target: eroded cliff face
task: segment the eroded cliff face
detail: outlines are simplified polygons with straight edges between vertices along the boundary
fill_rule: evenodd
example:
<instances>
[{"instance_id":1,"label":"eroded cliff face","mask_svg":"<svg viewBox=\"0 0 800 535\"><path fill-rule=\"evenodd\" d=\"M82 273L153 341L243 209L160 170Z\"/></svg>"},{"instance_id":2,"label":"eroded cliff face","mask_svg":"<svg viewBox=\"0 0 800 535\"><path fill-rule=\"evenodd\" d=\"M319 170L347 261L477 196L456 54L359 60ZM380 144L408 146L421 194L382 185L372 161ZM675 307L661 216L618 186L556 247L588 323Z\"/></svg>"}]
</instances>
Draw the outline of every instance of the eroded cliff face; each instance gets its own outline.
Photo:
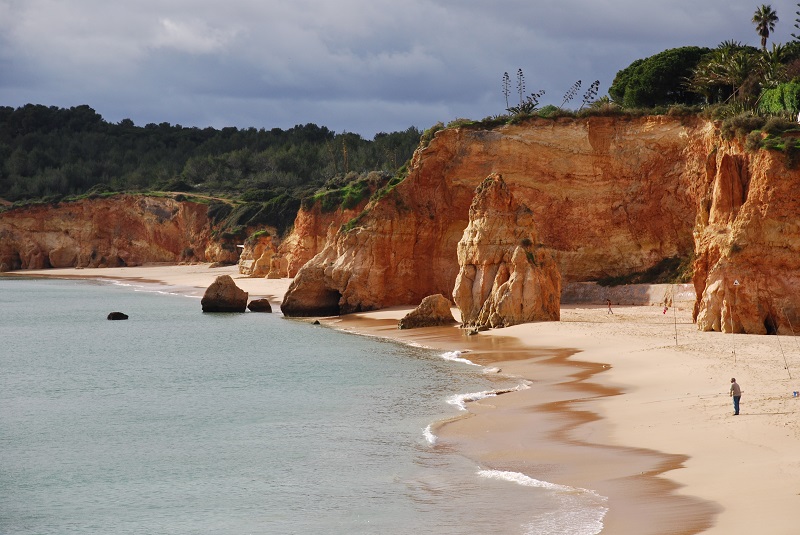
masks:
<instances>
[{"instance_id":1,"label":"eroded cliff face","mask_svg":"<svg viewBox=\"0 0 800 535\"><path fill-rule=\"evenodd\" d=\"M168 198L127 195L113 197L23 208L0 213L0 270L34 269L79 267L134 266L149 262L210 261L236 262L238 252L212 240L206 205L189 202L179 202Z\"/></svg>"},{"instance_id":2,"label":"eroded cliff face","mask_svg":"<svg viewBox=\"0 0 800 535\"><path fill-rule=\"evenodd\" d=\"M277 254L282 260L282 268L281 277L295 277L300 268L325 248L328 243L333 240L340 227L358 215L364 208L366 204L366 199L353 209L339 209L328 212L323 212L319 203L315 204L309 209L303 208L299 210L291 233L278 247Z\"/></svg>"},{"instance_id":3,"label":"eroded cliff face","mask_svg":"<svg viewBox=\"0 0 800 535\"><path fill-rule=\"evenodd\" d=\"M429 294L451 295L458 270L457 245L468 222L469 208L478 185L491 173L501 174L515 198L531 209L541 243L552 251L564 282L581 281L645 270L667 257L690 255L694 247L692 232L697 211L698 168L705 168L706 154L690 154L691 141L714 133L706 121L658 116L638 119L606 118L544 120L487 130L456 128L439 131L429 145L415 154L409 176L386 197L369 205L356 228L336 235L323 251L300 269L283 303L285 314L315 315L315 300L325 295L324 311L344 313L419 302ZM705 142L697 144L705 151Z\"/></svg>"},{"instance_id":4,"label":"eroded cliff face","mask_svg":"<svg viewBox=\"0 0 800 535\"><path fill-rule=\"evenodd\" d=\"M706 169L706 192L701 196L696 231L696 256L694 282L697 295L695 313L699 329L739 333L770 334L793 334L800 326L800 193L800 171L787 169L783 153L762 150L751 153L744 152L735 144L728 143L710 152Z\"/></svg>"},{"instance_id":5,"label":"eroded cliff face","mask_svg":"<svg viewBox=\"0 0 800 535\"><path fill-rule=\"evenodd\" d=\"M427 147L416 152L409 176L385 198L368 206L355 229L335 235L329 245L299 271L284 301L288 314L343 313L420 302L426 295L450 293L458 276L457 244L468 222L469 207L479 183L491 173L501 173L514 197L532 210L540 244L552 250L564 284L645 270L668 257L694 255L695 316L700 329L753 333L793 333L800 325L800 170L788 170L783 153L764 150L747 153L738 141L723 141L715 124L700 118L642 117L544 120L489 130L449 129L439 132Z\"/></svg>"},{"instance_id":6,"label":"eroded cliff face","mask_svg":"<svg viewBox=\"0 0 800 535\"><path fill-rule=\"evenodd\" d=\"M478 189L469 211L470 221L458 245L457 254L460 268L453 292L453 299L461 312L462 324L466 327L503 327L534 321L554 321L560 318L561 276L549 251L539 243L531 209L516 201L500 175L494 174L488 177Z\"/></svg>"}]
</instances>

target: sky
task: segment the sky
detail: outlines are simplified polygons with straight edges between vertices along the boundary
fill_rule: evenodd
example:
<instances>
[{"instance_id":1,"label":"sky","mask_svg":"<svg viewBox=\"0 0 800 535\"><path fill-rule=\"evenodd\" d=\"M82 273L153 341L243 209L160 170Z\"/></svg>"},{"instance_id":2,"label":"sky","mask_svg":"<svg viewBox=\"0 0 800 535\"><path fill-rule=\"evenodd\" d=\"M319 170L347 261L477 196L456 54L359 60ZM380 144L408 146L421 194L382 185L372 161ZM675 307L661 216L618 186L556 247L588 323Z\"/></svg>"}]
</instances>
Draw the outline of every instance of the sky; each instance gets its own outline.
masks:
<instances>
[{"instance_id":1,"label":"sky","mask_svg":"<svg viewBox=\"0 0 800 535\"><path fill-rule=\"evenodd\" d=\"M580 92L565 108L578 109L591 82L599 80L599 96L606 95L616 73L635 60L684 45L715 47L725 39L761 46L751 19L761 1L723 0L353 0L0 0L0 105L18 107L29 103L63 107L89 105L112 124L127 118L139 126L165 122L195 127L287 128L312 122L340 133L355 132L370 140L376 133L401 131L413 126L421 129L462 118L477 120L505 113L506 104L502 89L503 73L510 73L511 106L517 103L516 72L522 68L527 92L546 91L539 103L560 105L573 83L582 80ZM788 43L797 19L798 3L783 0L770 3L780 19L768 42Z\"/></svg>"}]
</instances>

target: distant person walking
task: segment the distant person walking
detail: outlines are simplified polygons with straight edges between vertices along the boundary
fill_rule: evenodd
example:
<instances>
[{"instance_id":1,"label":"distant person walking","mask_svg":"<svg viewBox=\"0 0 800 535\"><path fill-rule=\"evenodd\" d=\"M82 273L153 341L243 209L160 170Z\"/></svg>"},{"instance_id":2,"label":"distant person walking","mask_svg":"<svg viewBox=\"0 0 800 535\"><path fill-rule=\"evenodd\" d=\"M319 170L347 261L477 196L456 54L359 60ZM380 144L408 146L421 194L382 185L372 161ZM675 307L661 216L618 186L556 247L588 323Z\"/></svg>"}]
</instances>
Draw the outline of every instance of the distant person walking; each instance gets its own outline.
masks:
<instances>
[{"instance_id":1,"label":"distant person walking","mask_svg":"<svg viewBox=\"0 0 800 535\"><path fill-rule=\"evenodd\" d=\"M730 396L732 396L734 409L734 415L739 415L741 394L741 389L735 378L731 378Z\"/></svg>"},{"instance_id":2,"label":"distant person walking","mask_svg":"<svg viewBox=\"0 0 800 535\"><path fill-rule=\"evenodd\" d=\"M607 314L613 314L612 308L611 307L611 303L610 299L607 299L607 305L608 309L607 310Z\"/></svg>"}]
</instances>

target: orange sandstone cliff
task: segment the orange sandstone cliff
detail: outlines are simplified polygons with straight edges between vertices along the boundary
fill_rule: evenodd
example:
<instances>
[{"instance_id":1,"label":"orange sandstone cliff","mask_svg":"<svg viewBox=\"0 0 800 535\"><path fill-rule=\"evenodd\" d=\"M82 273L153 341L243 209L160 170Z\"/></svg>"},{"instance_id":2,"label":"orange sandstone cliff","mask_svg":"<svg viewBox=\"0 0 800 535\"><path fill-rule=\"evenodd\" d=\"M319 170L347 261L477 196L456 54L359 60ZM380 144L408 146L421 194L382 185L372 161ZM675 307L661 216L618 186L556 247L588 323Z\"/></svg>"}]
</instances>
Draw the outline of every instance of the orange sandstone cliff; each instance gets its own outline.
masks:
<instances>
[{"instance_id":1,"label":"orange sandstone cliff","mask_svg":"<svg viewBox=\"0 0 800 535\"><path fill-rule=\"evenodd\" d=\"M794 334L800 326L800 194L800 171L787 169L782 153L762 150L752 153L730 150L718 150L710 153L705 195L702 199L695 231L697 259L695 263L694 283L697 295L695 312L699 329L739 333L772 334Z\"/></svg>"},{"instance_id":2,"label":"orange sandstone cliff","mask_svg":"<svg viewBox=\"0 0 800 535\"><path fill-rule=\"evenodd\" d=\"M560 319L561 276L549 251L538 242L531 210L515 199L500 175L492 174L480 185L469 211L470 221L458 245L458 262L460 267L453 292L453 298L461 313L462 325L466 327L502 327L535 321L554 321Z\"/></svg>"},{"instance_id":3,"label":"orange sandstone cliff","mask_svg":"<svg viewBox=\"0 0 800 535\"><path fill-rule=\"evenodd\" d=\"M56 205L35 205L0 213L0 271L72 267L93 267L134 266L149 262L216 261L235 263L239 255L235 248L211 239L212 229L208 218L206 205L167 198L130 195L119 195L112 197L60 203Z\"/></svg>"},{"instance_id":4,"label":"orange sandstone cliff","mask_svg":"<svg viewBox=\"0 0 800 535\"><path fill-rule=\"evenodd\" d=\"M531 209L540 244L551 250L564 283L628 274L649 268L666 258L695 256L694 283L698 298L695 313L700 328L752 332L782 331L800 323L795 273L800 266L798 206L790 192L796 189L800 172L786 169L782 153L761 150L748 155L738 142L721 139L716 123L695 117L650 116L641 118L611 117L544 119L490 129L464 127L440 130L428 146L416 151L408 177L385 197L369 204L352 227L337 233L318 254L299 270L281 306L286 315L336 314L418 303L428 294L452 295L458 271L457 245L468 223L469 209L479 184L492 173L501 173L515 199ZM737 276L744 280L732 290Z\"/></svg>"},{"instance_id":5,"label":"orange sandstone cliff","mask_svg":"<svg viewBox=\"0 0 800 535\"><path fill-rule=\"evenodd\" d=\"M607 118L540 120L492 129L455 128L439 131L429 145L415 152L409 176L386 197L369 205L356 227L336 235L333 241L299 271L281 307L289 314L314 315L320 298L325 312L349 312L420 302L425 296L438 293L451 295L458 270L457 245L468 222L469 208L478 185L492 173L500 173L516 199L531 209L541 243L552 250L564 282L583 281L643 270L668 257L691 255L693 248L693 230L696 209L694 175L685 173L687 141L703 130L701 121L682 122L668 117L650 117L645 119Z\"/></svg>"}]
</instances>

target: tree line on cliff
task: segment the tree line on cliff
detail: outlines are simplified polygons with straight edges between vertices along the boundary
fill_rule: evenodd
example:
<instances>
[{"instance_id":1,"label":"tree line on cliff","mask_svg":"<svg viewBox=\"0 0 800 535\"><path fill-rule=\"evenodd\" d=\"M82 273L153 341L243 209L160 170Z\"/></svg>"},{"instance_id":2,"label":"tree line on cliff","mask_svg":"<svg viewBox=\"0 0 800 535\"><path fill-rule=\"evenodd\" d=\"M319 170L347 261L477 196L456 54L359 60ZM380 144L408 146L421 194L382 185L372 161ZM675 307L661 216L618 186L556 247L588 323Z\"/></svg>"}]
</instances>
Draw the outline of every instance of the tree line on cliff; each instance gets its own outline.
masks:
<instances>
[{"instance_id":1,"label":"tree line on cliff","mask_svg":"<svg viewBox=\"0 0 800 535\"><path fill-rule=\"evenodd\" d=\"M216 203L208 211L217 217L224 215L238 227L268 224L282 231L290 227L301 204L318 202L323 210L354 206L368 194L389 189L406 175L404 166L420 143L424 146L444 124L436 124L423 133L413 126L403 132L379 133L370 141L354 133L337 133L311 123L287 129L190 128L165 123L137 126L127 118L115 124L107 122L87 104L67 109L30 104L18 108L0 107L0 199L16 202L57 202L86 195L103 195L115 192L178 192L229 199L231 203ZM700 115L723 120L722 137L747 136L748 149L766 148L786 151L788 166L800 163L800 148L795 141L787 143L782 133L798 128L794 117L800 110L800 36L790 43L765 45L779 18L770 6L760 5L752 19L761 40L761 49L727 40L714 49L692 46L673 48L634 62L618 72L606 95L597 99L599 80L582 89L580 79L567 90L560 106L537 107L542 91L527 92L522 68L517 71L518 106L509 102L511 77L503 74L503 94L508 113L475 121L459 118L447 125L486 128L538 118L597 115L645 114ZM573 112L564 106L582 93L581 106ZM800 31L800 17L795 26Z\"/></svg>"},{"instance_id":2,"label":"tree line on cliff","mask_svg":"<svg viewBox=\"0 0 800 535\"><path fill-rule=\"evenodd\" d=\"M190 128L166 123L137 126L127 118L115 124L106 121L88 105L66 108L29 104L18 108L0 107L0 196L12 202L36 199L52 202L71 196L102 192L173 191L205 194L253 202L265 202L280 196L287 196L298 202L315 194L322 188L335 189L358 180L387 181L409 160L420 140L421 132L414 127L401 132L377 133L371 141L355 133L336 133L323 126L313 124L299 125L289 129Z\"/></svg>"}]
</instances>

